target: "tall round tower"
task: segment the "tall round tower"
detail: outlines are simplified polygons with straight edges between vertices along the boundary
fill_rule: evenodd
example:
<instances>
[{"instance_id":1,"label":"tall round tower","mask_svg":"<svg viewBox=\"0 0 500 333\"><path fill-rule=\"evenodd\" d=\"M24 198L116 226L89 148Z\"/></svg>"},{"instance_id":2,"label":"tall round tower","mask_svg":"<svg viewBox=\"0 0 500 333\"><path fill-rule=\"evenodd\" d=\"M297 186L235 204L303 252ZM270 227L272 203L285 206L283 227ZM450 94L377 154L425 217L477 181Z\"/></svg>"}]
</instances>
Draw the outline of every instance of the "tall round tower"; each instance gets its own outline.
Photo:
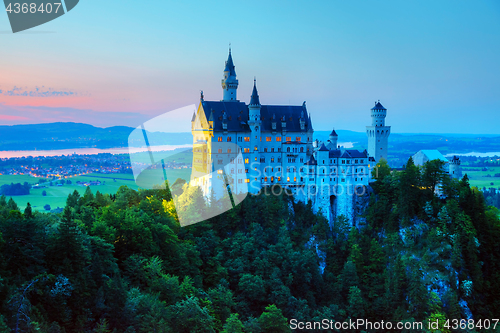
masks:
<instances>
[{"instance_id":1,"label":"tall round tower","mask_svg":"<svg viewBox=\"0 0 500 333\"><path fill-rule=\"evenodd\" d=\"M462 177L461 162L459 158L460 157L454 156L453 157L449 162L449 175L453 178L461 179Z\"/></svg>"},{"instance_id":2,"label":"tall round tower","mask_svg":"<svg viewBox=\"0 0 500 333\"><path fill-rule=\"evenodd\" d=\"M374 158L377 163L381 158L387 160L388 152L388 138L390 134L391 126L385 126L385 120L387 113L387 109L383 107L379 100L371 110L372 125L366 128L368 139L368 152L369 156Z\"/></svg>"},{"instance_id":3,"label":"tall round tower","mask_svg":"<svg viewBox=\"0 0 500 333\"><path fill-rule=\"evenodd\" d=\"M238 81L236 78L235 67L232 60L231 49L229 49L228 59L225 66L224 73L224 77L221 83L223 90L223 101L227 102L228 101L237 101L237 95Z\"/></svg>"},{"instance_id":4,"label":"tall round tower","mask_svg":"<svg viewBox=\"0 0 500 333\"><path fill-rule=\"evenodd\" d=\"M249 109L249 118L248 122L251 132L251 136L250 140L251 144L251 161L252 161L248 178L250 182L249 187L249 191L252 193L257 193L261 188L260 152L261 150L261 106L256 86L256 81L254 78L254 85L248 109Z\"/></svg>"}]
</instances>

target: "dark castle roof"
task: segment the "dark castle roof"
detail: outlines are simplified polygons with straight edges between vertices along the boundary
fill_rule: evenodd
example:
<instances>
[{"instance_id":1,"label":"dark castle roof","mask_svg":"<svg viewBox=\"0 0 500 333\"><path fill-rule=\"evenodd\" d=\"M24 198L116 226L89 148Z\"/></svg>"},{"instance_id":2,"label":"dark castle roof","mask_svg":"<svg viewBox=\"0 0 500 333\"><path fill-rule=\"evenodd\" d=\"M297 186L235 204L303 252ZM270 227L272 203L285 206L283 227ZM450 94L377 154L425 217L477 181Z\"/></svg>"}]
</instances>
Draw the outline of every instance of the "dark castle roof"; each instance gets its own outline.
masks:
<instances>
[{"instance_id":1,"label":"dark castle roof","mask_svg":"<svg viewBox=\"0 0 500 333\"><path fill-rule=\"evenodd\" d=\"M254 79L254 84L252 93L250 103L249 105L260 105L260 103L259 96L257 91L256 84L255 80Z\"/></svg>"},{"instance_id":2,"label":"dark castle roof","mask_svg":"<svg viewBox=\"0 0 500 333\"><path fill-rule=\"evenodd\" d=\"M262 132L272 132L272 121L276 123L276 131L279 132L283 130L282 121L286 122L286 131L293 132L304 132L313 129L310 118L305 105L298 106L261 105L261 110ZM223 131L222 123L223 121L223 112L226 112L227 131L231 132L242 131L250 131L249 126L247 124L249 117L249 111L248 106L243 102L239 102L233 101L229 102L221 101L202 101L202 105L208 120L213 110L213 127L214 131ZM301 130L300 124L301 116L305 124L305 129Z\"/></svg>"},{"instance_id":3,"label":"dark castle roof","mask_svg":"<svg viewBox=\"0 0 500 333\"><path fill-rule=\"evenodd\" d=\"M329 158L367 158L368 156L366 150L362 152L361 152L357 150L345 150L343 151L339 149L334 149L329 151Z\"/></svg>"},{"instance_id":4,"label":"dark castle roof","mask_svg":"<svg viewBox=\"0 0 500 333\"><path fill-rule=\"evenodd\" d=\"M319 151L329 151L324 144L323 142L321 146L319 149Z\"/></svg>"},{"instance_id":5,"label":"dark castle roof","mask_svg":"<svg viewBox=\"0 0 500 333\"><path fill-rule=\"evenodd\" d=\"M338 138L338 136L335 130L333 129L331 133L330 132L330 136L337 136Z\"/></svg>"},{"instance_id":6,"label":"dark castle roof","mask_svg":"<svg viewBox=\"0 0 500 333\"><path fill-rule=\"evenodd\" d=\"M230 49L228 59L226 62L225 70L223 71L227 71L229 72L229 76L236 76L235 70L235 66L234 66L231 54L231 50Z\"/></svg>"},{"instance_id":7,"label":"dark castle roof","mask_svg":"<svg viewBox=\"0 0 500 333\"><path fill-rule=\"evenodd\" d=\"M377 102L373 108L370 110L388 110L384 108L380 102Z\"/></svg>"}]
</instances>

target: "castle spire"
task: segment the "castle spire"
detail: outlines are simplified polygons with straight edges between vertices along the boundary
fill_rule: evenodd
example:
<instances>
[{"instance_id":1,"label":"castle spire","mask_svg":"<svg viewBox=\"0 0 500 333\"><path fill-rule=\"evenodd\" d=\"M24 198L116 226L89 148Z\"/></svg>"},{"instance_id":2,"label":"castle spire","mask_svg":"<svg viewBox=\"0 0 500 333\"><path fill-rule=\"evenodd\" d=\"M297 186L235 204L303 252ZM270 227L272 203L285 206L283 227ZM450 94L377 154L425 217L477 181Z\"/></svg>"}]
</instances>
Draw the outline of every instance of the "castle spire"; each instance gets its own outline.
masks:
<instances>
[{"instance_id":1,"label":"castle spire","mask_svg":"<svg viewBox=\"0 0 500 333\"><path fill-rule=\"evenodd\" d=\"M254 82L253 91L251 97L250 104L248 105L260 105L260 102L258 92L256 86L256 80L254 77Z\"/></svg>"},{"instance_id":2,"label":"castle spire","mask_svg":"<svg viewBox=\"0 0 500 333\"><path fill-rule=\"evenodd\" d=\"M224 75L221 83L223 90L223 101L237 101L237 95L238 81L236 77L235 67L233 61L231 52L231 48L230 46L228 58L225 64Z\"/></svg>"}]
</instances>

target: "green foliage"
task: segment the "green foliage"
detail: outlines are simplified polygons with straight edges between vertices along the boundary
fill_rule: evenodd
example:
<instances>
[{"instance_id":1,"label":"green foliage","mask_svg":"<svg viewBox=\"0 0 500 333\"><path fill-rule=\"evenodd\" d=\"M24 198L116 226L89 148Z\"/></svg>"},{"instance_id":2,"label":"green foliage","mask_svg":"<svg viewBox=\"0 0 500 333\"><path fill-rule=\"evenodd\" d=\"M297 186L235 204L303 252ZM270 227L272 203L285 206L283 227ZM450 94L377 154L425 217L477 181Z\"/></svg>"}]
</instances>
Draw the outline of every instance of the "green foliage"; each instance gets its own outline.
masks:
<instances>
[{"instance_id":1,"label":"green foliage","mask_svg":"<svg viewBox=\"0 0 500 333\"><path fill-rule=\"evenodd\" d=\"M354 227L345 216L338 216L331 224L322 216L313 212L311 203L304 204L285 194L277 196L250 196L234 208L207 221L183 227L179 225L177 210L195 218L208 205L221 203L205 201L199 189L179 181L173 198L169 188L136 191L120 186L115 196L104 195L87 188L82 196L76 191L68 196L66 208L59 214L34 212L29 204L22 213L13 200L0 196L0 332L12 330L18 325L18 331L63 332L243 332L247 333L290 332L289 319L308 321L329 318L338 321L361 318L373 321L385 320L410 322L465 317L468 310L477 319L491 318L500 311L500 224L498 211L488 206L481 192L469 187L468 180L453 181L444 176L437 162L428 163L421 169L410 160L403 171L390 170L382 161L369 200L365 223Z\"/></svg>"},{"instance_id":2,"label":"green foliage","mask_svg":"<svg viewBox=\"0 0 500 333\"><path fill-rule=\"evenodd\" d=\"M223 329L220 333L244 333L244 327L242 323L239 319L238 316L240 315L236 314L231 314L224 325Z\"/></svg>"},{"instance_id":3,"label":"green foliage","mask_svg":"<svg viewBox=\"0 0 500 333\"><path fill-rule=\"evenodd\" d=\"M258 321L263 333L284 333L291 332L291 330L287 320L283 315L280 309L278 309L274 304L266 307L265 310L259 318Z\"/></svg>"}]
</instances>

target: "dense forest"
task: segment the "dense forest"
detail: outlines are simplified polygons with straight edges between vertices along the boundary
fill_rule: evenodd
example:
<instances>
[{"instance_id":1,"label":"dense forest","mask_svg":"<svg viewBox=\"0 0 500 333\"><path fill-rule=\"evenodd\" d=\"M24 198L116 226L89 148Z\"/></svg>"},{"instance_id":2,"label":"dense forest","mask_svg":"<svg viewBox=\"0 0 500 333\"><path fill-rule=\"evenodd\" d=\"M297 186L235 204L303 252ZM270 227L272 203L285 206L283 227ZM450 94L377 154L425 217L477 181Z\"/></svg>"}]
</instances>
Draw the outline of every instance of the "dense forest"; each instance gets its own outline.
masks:
<instances>
[{"instance_id":1,"label":"dense forest","mask_svg":"<svg viewBox=\"0 0 500 333\"><path fill-rule=\"evenodd\" d=\"M384 162L379 166L364 224L351 226L342 215L331 224L319 214L313 214L311 205L296 202L286 193L279 196L250 196L234 208L208 221L180 228L169 188L137 191L122 186L115 195L103 195L88 188L82 197L76 191L68 197L66 206L60 214L33 212L30 205L22 213L13 201L0 196L0 332L137 332L189 332L262 333L291 332L290 319L312 322L326 319L338 322L355 319L414 322L440 319L439 332L464 332L482 331L480 327L462 330L445 327L446 319L493 319L500 314L500 232L499 210L487 205L482 193L469 185L466 177L459 181L448 178L437 161L429 162L422 168L416 167L410 159L403 171L391 171ZM186 183L180 202L195 202L197 209L206 204L198 188L189 188ZM421 330L411 330L407 332L438 332L425 327Z\"/></svg>"}]
</instances>

